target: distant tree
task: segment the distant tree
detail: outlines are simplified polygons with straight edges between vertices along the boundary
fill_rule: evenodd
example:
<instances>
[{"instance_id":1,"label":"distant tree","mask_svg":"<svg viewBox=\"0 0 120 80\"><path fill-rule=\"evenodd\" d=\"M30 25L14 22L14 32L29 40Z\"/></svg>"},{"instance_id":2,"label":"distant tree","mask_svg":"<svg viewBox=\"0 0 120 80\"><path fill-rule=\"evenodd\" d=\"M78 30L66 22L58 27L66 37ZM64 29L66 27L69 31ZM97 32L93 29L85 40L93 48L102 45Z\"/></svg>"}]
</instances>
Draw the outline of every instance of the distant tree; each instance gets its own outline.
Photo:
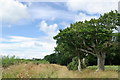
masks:
<instances>
[{"instance_id":1,"label":"distant tree","mask_svg":"<svg viewBox=\"0 0 120 80\"><path fill-rule=\"evenodd\" d=\"M120 65L119 60L120 62L120 57L119 59L120 55L120 48L119 50L120 46L120 33L113 33L113 34L112 38L113 36L112 41L113 41L112 46L109 50L108 53L110 54L107 54L106 59L106 64L115 65Z\"/></svg>"},{"instance_id":2,"label":"distant tree","mask_svg":"<svg viewBox=\"0 0 120 80\"><path fill-rule=\"evenodd\" d=\"M57 54L54 53L54 54L47 55L43 58L46 60L50 62L51 63L52 63L56 64L57 62Z\"/></svg>"},{"instance_id":3,"label":"distant tree","mask_svg":"<svg viewBox=\"0 0 120 80\"><path fill-rule=\"evenodd\" d=\"M54 54L46 55L44 58L44 59L50 62L50 63L63 65L67 66L72 60L73 57L71 55L60 53L52 53Z\"/></svg>"}]
</instances>

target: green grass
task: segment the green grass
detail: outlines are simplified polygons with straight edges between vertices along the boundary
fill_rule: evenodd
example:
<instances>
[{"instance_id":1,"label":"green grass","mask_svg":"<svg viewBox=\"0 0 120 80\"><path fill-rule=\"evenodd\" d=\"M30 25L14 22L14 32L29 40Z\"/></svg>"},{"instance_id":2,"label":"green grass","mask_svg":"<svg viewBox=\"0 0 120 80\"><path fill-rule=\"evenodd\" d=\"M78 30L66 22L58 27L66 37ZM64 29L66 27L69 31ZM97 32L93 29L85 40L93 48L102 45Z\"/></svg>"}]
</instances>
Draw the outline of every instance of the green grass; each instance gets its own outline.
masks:
<instances>
[{"instance_id":1,"label":"green grass","mask_svg":"<svg viewBox=\"0 0 120 80\"><path fill-rule=\"evenodd\" d=\"M105 65L105 70L109 70L118 71L118 66L114 65ZM96 70L97 68L97 66L88 66L87 69Z\"/></svg>"}]
</instances>

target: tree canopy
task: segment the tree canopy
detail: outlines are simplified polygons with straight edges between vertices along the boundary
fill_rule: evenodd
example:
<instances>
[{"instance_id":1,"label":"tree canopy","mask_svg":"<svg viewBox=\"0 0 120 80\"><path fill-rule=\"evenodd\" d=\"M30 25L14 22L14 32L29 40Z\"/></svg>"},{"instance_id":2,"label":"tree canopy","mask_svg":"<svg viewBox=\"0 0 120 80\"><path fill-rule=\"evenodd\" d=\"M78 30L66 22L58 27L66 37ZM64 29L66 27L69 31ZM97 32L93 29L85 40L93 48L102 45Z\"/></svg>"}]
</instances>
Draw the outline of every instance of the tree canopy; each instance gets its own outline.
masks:
<instances>
[{"instance_id":1,"label":"tree canopy","mask_svg":"<svg viewBox=\"0 0 120 80\"><path fill-rule=\"evenodd\" d=\"M86 56L86 54L91 54L97 56L98 60L98 70L104 70L104 68L105 56L107 52L112 46L112 38L113 30L117 30L118 29L117 27L119 24L119 13L116 11L112 11L108 13L103 14L105 15L99 15L101 16L97 19L92 19L89 21L85 20L84 22L80 21L70 25L70 27L65 28L67 29L61 30L60 31L54 38L54 39L58 41L55 43L57 43L56 52L62 53L66 54L67 53L71 54L75 56L79 56L77 57L80 58L80 59Z\"/></svg>"}]
</instances>

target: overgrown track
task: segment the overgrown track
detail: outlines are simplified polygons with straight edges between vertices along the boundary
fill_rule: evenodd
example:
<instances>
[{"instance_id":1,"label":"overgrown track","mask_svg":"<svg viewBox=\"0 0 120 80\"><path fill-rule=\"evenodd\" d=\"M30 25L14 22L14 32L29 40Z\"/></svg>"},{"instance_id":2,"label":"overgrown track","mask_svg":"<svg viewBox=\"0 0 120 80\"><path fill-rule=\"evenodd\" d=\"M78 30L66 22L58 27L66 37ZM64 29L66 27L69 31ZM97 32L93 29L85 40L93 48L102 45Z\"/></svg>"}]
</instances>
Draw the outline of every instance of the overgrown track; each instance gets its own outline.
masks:
<instances>
[{"instance_id":1,"label":"overgrown track","mask_svg":"<svg viewBox=\"0 0 120 80\"><path fill-rule=\"evenodd\" d=\"M25 64L13 65L5 69L3 69L3 78L116 78L118 77L118 73L115 71L109 71L99 72L95 72L95 70L86 69L82 71L84 72L72 71L68 70L66 66L63 66L55 64L40 64L36 65L38 64L28 63L30 64Z\"/></svg>"}]
</instances>

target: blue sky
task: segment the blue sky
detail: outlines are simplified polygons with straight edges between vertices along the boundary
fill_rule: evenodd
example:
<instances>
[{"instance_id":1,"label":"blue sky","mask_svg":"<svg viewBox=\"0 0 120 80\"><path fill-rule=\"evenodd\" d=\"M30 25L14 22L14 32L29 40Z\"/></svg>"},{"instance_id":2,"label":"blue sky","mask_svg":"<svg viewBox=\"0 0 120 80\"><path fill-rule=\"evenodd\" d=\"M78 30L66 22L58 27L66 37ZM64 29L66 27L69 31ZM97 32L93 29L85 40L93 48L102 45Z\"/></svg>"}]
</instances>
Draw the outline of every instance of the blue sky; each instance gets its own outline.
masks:
<instances>
[{"instance_id":1,"label":"blue sky","mask_svg":"<svg viewBox=\"0 0 120 80\"><path fill-rule=\"evenodd\" d=\"M101 0L95 1L97 0L92 0L91 2L88 0L71 0L63 2L21 2L13 0L9 0L9 2L5 0L1 0L0 3L0 11L2 14L0 13L0 17L2 20L0 23L2 23L2 28L1 26L2 31L2 35L0 38L0 46L1 52L0 50L0 55L11 55L9 56L15 55L21 58L42 58L46 55L48 55L54 52L54 48L56 45L55 40L53 40L53 36L57 35L58 32L59 34L59 29L63 29L67 27L69 27L70 24L75 22L78 21L84 21L85 19L89 20L92 18L98 18L100 14L102 14L111 10L113 10L117 9L118 0L107 0L105 1Z\"/></svg>"}]
</instances>

